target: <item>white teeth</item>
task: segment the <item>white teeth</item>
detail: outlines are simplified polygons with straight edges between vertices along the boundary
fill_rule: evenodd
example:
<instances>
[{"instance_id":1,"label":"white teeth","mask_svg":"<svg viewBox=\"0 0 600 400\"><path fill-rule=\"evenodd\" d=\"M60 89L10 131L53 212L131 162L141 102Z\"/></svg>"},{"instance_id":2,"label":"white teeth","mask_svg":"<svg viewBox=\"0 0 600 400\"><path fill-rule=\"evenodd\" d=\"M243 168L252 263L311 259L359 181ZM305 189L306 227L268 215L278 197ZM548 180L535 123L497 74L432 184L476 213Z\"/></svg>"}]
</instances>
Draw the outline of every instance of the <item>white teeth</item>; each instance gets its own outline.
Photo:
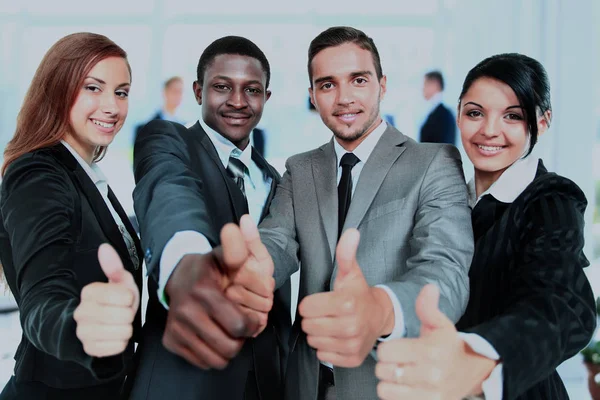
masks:
<instances>
[{"instance_id":1,"label":"white teeth","mask_svg":"<svg viewBox=\"0 0 600 400\"><path fill-rule=\"evenodd\" d=\"M479 148L485 151L498 151L502 149L504 147L499 146L495 147L490 146L478 145Z\"/></svg>"},{"instance_id":2,"label":"white teeth","mask_svg":"<svg viewBox=\"0 0 600 400\"><path fill-rule=\"evenodd\" d=\"M101 126L105 128L110 128L114 127L115 123L106 123L96 120L92 120L94 124Z\"/></svg>"},{"instance_id":3,"label":"white teeth","mask_svg":"<svg viewBox=\"0 0 600 400\"><path fill-rule=\"evenodd\" d=\"M353 117L357 114L344 114L340 116L347 118Z\"/></svg>"}]
</instances>

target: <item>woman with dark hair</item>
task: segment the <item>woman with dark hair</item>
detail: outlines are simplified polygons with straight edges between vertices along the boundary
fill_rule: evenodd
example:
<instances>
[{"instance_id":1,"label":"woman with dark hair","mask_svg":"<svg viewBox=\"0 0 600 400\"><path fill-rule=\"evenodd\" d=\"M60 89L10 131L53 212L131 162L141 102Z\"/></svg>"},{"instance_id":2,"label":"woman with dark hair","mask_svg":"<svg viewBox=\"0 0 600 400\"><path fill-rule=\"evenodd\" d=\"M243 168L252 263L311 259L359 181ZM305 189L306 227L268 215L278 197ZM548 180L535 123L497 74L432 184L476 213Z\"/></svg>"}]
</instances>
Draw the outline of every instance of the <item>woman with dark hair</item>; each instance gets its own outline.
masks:
<instances>
[{"instance_id":1,"label":"woman with dark hair","mask_svg":"<svg viewBox=\"0 0 600 400\"><path fill-rule=\"evenodd\" d=\"M113 399L120 397L126 375L132 363L134 330L139 328L139 294L141 289L140 246L134 230L96 163L121 128L127 116L131 74L125 51L105 36L91 33L76 33L62 38L49 49L37 69L18 116L15 134L6 148L0 199L0 257L7 282L18 304L23 335L17 351L14 374L0 395L0 399Z\"/></svg>"},{"instance_id":2,"label":"woman with dark hair","mask_svg":"<svg viewBox=\"0 0 600 400\"><path fill-rule=\"evenodd\" d=\"M543 66L534 59L518 54L500 54L484 60L468 73L460 96L457 120L464 148L475 168L474 178L469 184L475 251L470 270L470 297L466 312L455 327L437 308L439 291L433 286L425 287L417 299L417 312L422 323L421 338L392 341L381 345L378 350L379 362L376 372L381 381L378 388L381 399L418 398L460 399L464 396L485 394L486 399L558 400L570 398L555 368L581 350L592 337L596 323L593 293L583 270L589 263L584 254L584 212L588 202L579 187L569 179L547 171L542 161L530 155L538 139L548 129L552 115L548 78Z\"/></svg>"}]
</instances>

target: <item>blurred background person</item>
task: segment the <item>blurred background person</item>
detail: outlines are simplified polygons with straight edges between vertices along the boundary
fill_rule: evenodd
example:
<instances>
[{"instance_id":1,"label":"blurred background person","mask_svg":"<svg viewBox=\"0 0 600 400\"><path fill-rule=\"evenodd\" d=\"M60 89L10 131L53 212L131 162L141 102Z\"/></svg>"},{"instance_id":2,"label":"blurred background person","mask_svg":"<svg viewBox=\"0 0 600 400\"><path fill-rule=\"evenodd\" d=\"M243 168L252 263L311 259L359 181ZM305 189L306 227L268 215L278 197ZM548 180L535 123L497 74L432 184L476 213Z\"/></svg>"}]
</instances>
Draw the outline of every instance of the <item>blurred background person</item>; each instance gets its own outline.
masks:
<instances>
[{"instance_id":1,"label":"blurred background person","mask_svg":"<svg viewBox=\"0 0 600 400\"><path fill-rule=\"evenodd\" d=\"M455 144L456 140L456 124L454 115L451 110L443 104L444 81L442 73L438 71L432 71L425 74L423 84L423 96L427 103L425 115L419 129L420 135L419 140L423 142Z\"/></svg>"},{"instance_id":2,"label":"blurred background person","mask_svg":"<svg viewBox=\"0 0 600 400\"><path fill-rule=\"evenodd\" d=\"M163 106L148 120L157 120L155 119L171 121L183 124L186 122L178 113L178 109L182 102L184 89L184 82L182 78L178 76L174 76L165 81L163 88ZM139 132L148 121L137 126L134 134L133 143Z\"/></svg>"},{"instance_id":3,"label":"blurred background person","mask_svg":"<svg viewBox=\"0 0 600 400\"><path fill-rule=\"evenodd\" d=\"M120 395L126 375L131 366L134 351L133 332L141 328L139 305L141 278L140 243L126 215L96 164L123 125L128 112L128 98L131 82L131 72L125 51L105 36L91 33L75 33L62 38L49 49L36 71L18 117L15 134L4 151L3 178L0 200L0 258L8 285L18 304L23 335L16 354L14 374L0 395L0 399L115 399ZM114 248L104 248L99 252L101 243L110 243Z\"/></svg>"}]
</instances>

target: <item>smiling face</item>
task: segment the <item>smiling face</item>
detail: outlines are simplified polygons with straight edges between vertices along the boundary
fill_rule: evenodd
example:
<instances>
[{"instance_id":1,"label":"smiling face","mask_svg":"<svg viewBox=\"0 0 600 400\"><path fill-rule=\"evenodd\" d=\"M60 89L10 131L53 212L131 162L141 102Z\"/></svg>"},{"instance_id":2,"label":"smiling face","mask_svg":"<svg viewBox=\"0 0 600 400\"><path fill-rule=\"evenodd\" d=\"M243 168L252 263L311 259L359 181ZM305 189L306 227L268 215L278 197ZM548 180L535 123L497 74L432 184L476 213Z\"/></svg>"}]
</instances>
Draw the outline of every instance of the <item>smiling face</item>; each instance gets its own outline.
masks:
<instances>
[{"instance_id":1,"label":"smiling face","mask_svg":"<svg viewBox=\"0 0 600 400\"><path fill-rule=\"evenodd\" d=\"M383 98L386 90L386 76L378 80L372 55L370 51L363 49L352 43L346 43L338 46L326 48L316 54L311 63L312 75L312 86L309 91L312 102L324 123L334 134L340 144L348 150L352 150L376 128L381 121L379 109L380 102Z\"/></svg>"},{"instance_id":2,"label":"smiling face","mask_svg":"<svg viewBox=\"0 0 600 400\"><path fill-rule=\"evenodd\" d=\"M194 85L194 91L198 104L202 104L202 119L211 128L229 140L240 149L244 149L249 142L249 135L259 122L262 115L264 105L271 95L270 91L266 90L266 75L259 60L252 57L230 54L222 54L215 57L206 69L202 86L196 81Z\"/></svg>"},{"instance_id":3,"label":"smiling face","mask_svg":"<svg viewBox=\"0 0 600 400\"><path fill-rule=\"evenodd\" d=\"M125 121L128 111L128 98L131 78L126 60L119 57L110 57L98 62L87 75L72 107L70 113L70 120L71 132L67 133L64 139L69 144L81 155L83 159L91 163L97 148L108 146L122 127Z\"/></svg>"},{"instance_id":4,"label":"smiling face","mask_svg":"<svg viewBox=\"0 0 600 400\"><path fill-rule=\"evenodd\" d=\"M476 80L462 98L459 107L457 120L461 135L463 146L469 158L474 165L476 176L487 176L486 180L493 182L511 165L526 154L529 146L528 131L525 114L514 91L506 84L497 80L483 77ZM537 115L538 135L543 133L547 128L546 118Z\"/></svg>"}]
</instances>

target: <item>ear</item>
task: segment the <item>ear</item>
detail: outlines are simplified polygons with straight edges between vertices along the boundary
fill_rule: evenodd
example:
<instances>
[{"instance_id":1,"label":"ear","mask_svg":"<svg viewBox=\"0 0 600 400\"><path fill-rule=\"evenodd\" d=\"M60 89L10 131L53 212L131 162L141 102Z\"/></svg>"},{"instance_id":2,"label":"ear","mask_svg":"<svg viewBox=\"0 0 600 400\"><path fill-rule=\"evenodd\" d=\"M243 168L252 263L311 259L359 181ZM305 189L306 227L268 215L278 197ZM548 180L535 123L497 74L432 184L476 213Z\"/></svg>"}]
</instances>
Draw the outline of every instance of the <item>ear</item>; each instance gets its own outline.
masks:
<instances>
[{"instance_id":1,"label":"ear","mask_svg":"<svg viewBox=\"0 0 600 400\"><path fill-rule=\"evenodd\" d=\"M198 81L194 81L193 84L193 89L196 100L199 105L202 105L202 86Z\"/></svg>"},{"instance_id":2,"label":"ear","mask_svg":"<svg viewBox=\"0 0 600 400\"><path fill-rule=\"evenodd\" d=\"M538 134L538 138L540 137L548 130L552 116L552 114L551 110L547 110L544 114L539 116L537 120Z\"/></svg>"},{"instance_id":3,"label":"ear","mask_svg":"<svg viewBox=\"0 0 600 400\"><path fill-rule=\"evenodd\" d=\"M269 100L272 94L273 93L269 90L266 90L266 95L265 102Z\"/></svg>"},{"instance_id":4,"label":"ear","mask_svg":"<svg viewBox=\"0 0 600 400\"><path fill-rule=\"evenodd\" d=\"M318 110L318 108L316 104L316 102L314 98L314 92L312 87L309 87L308 89L310 100L313 106Z\"/></svg>"},{"instance_id":5,"label":"ear","mask_svg":"<svg viewBox=\"0 0 600 400\"><path fill-rule=\"evenodd\" d=\"M385 75L383 75L379 82L380 86L380 100L381 102L384 98L386 93L387 87L387 76Z\"/></svg>"}]
</instances>

